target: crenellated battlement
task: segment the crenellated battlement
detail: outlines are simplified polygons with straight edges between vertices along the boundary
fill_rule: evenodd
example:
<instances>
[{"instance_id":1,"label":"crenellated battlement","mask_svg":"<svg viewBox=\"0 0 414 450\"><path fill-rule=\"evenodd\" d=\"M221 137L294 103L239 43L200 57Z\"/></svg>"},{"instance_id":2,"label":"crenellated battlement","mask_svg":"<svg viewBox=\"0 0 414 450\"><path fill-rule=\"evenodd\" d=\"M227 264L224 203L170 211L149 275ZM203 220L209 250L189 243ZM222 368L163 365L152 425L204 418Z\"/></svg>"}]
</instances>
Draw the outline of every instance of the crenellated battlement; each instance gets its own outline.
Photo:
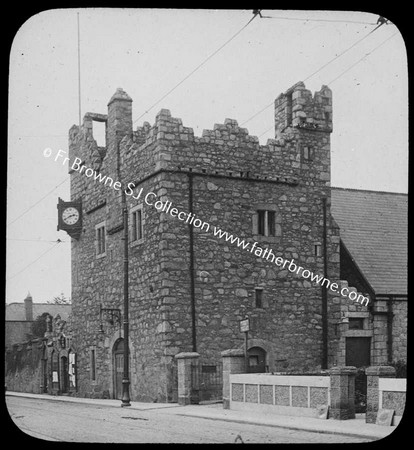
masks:
<instances>
[{"instance_id":1,"label":"crenellated battlement","mask_svg":"<svg viewBox=\"0 0 414 450\"><path fill-rule=\"evenodd\" d=\"M323 85L320 90L316 92L312 95L311 91L306 88L303 82L298 82L293 86L279 96L275 101L275 135L278 136L288 128L300 128L310 130L328 132L332 132L332 93L328 86Z\"/></svg>"},{"instance_id":2,"label":"crenellated battlement","mask_svg":"<svg viewBox=\"0 0 414 450\"><path fill-rule=\"evenodd\" d=\"M226 118L223 123L215 123L212 129L203 129L201 136L195 136L193 128L183 125L182 119L173 116L168 109L161 109L156 116L153 124L146 122L132 131L132 99L119 87L108 105L108 114L85 113L81 129L74 125L69 131L71 159L78 157L98 170L102 168L110 173L116 173L118 161L117 150L119 144L122 169L126 177L132 169L143 177L158 169L173 169L177 167L188 167L196 171L251 174L260 179L287 178L305 181L309 184L317 182L330 183L330 155L329 134L332 130L332 93L326 85L313 95L305 86L303 82L298 82L275 100L275 138L269 139L265 145L261 145L257 136L250 135L248 129L240 126L236 119ZM92 121L105 122L107 127L106 138L106 147L98 147L93 135Z\"/></svg>"}]
</instances>

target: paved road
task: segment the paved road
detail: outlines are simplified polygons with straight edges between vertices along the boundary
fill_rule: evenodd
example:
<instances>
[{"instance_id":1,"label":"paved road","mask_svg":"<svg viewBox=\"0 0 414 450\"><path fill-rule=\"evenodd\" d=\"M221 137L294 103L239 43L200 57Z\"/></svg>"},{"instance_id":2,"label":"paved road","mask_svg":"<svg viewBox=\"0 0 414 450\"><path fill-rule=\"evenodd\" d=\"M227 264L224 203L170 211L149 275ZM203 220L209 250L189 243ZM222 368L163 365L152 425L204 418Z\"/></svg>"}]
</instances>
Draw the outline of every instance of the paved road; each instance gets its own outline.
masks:
<instances>
[{"instance_id":1,"label":"paved road","mask_svg":"<svg viewBox=\"0 0 414 450\"><path fill-rule=\"evenodd\" d=\"M369 440L338 435L296 431L278 428L183 416L178 415L172 408L141 410L65 402L60 402L20 397L6 396L6 403L13 422L25 433L44 440L74 442L117 443L233 443L241 440L236 436L240 436L244 443L334 443L369 442Z\"/></svg>"}]
</instances>

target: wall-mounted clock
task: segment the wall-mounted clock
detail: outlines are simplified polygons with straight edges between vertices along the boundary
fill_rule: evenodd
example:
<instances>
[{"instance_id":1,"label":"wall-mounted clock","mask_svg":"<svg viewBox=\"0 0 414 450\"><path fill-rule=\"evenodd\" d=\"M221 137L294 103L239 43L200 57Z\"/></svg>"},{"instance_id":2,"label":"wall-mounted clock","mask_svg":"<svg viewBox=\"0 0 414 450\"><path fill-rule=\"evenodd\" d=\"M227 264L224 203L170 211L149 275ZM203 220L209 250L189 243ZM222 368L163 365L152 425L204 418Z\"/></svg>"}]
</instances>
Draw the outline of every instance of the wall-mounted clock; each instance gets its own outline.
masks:
<instances>
[{"instance_id":1,"label":"wall-mounted clock","mask_svg":"<svg viewBox=\"0 0 414 450\"><path fill-rule=\"evenodd\" d=\"M62 214L62 218L63 222L67 225L74 225L79 221L80 217L80 213L78 209L72 206L64 208Z\"/></svg>"},{"instance_id":2,"label":"wall-mounted clock","mask_svg":"<svg viewBox=\"0 0 414 450\"><path fill-rule=\"evenodd\" d=\"M66 202L59 198L57 207L58 211L58 223L57 230L61 230L66 231L72 238L79 239L82 229L82 206L81 201Z\"/></svg>"}]
</instances>

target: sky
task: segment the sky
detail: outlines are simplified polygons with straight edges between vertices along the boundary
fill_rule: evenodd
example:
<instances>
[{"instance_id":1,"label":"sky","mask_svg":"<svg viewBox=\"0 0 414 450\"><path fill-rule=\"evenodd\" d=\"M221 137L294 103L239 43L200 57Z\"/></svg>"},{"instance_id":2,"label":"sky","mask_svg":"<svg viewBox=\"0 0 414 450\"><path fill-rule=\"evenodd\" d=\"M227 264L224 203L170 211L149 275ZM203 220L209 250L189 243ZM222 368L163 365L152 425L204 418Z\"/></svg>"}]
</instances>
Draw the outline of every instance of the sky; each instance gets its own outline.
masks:
<instances>
[{"instance_id":1,"label":"sky","mask_svg":"<svg viewBox=\"0 0 414 450\"><path fill-rule=\"evenodd\" d=\"M70 201L69 178L67 168L42 155L45 148L68 151L68 129L79 122L78 53L77 12L79 16L80 44L81 116L88 112L107 113L107 103L118 87L122 87L133 99L134 130L145 121L153 123L159 110L168 109L198 136L228 118L235 119L263 144L273 137L273 106L263 109L296 82L303 80L312 93L327 84L333 91L333 132L331 136L331 185L337 187L406 193L408 188L408 80L406 51L403 38L396 25L387 23L368 35L376 26L378 14L344 11L263 10L262 14L273 18L257 17L244 27L253 16L250 10L99 9L86 8L47 10L31 17L17 31L10 53L9 81L6 288L6 302L22 302L29 291L35 302L46 302L63 293L67 297L71 297L70 254L70 238L64 231L57 231L57 197ZM93 131L99 146L103 141L102 128ZM180 85L162 100L157 101L182 81ZM205 61L189 78L184 78Z\"/></svg>"}]
</instances>

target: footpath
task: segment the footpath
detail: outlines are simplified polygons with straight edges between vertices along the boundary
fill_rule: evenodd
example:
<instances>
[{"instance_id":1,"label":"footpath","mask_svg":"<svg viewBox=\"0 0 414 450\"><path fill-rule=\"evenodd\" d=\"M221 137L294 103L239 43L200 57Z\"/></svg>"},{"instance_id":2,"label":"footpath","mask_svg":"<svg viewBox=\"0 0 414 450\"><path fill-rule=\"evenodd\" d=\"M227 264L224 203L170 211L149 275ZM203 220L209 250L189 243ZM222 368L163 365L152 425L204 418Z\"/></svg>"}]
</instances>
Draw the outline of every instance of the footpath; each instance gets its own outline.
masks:
<instances>
[{"instance_id":1,"label":"footpath","mask_svg":"<svg viewBox=\"0 0 414 450\"><path fill-rule=\"evenodd\" d=\"M135 410L145 411L156 410L165 414L196 417L206 419L250 424L321 433L335 434L368 439L373 441L381 439L389 435L395 430L397 426L383 426L365 423L365 414L357 414L356 419L342 421L330 419L325 420L316 418L252 413L244 411L230 410L223 409L222 403L180 406L176 403L148 403L131 401L131 406L122 409ZM49 401L70 402L87 405L94 405L121 408L121 400L81 398L66 396L52 396L44 394L36 394L6 391L6 396L13 396L30 398Z\"/></svg>"}]
</instances>

